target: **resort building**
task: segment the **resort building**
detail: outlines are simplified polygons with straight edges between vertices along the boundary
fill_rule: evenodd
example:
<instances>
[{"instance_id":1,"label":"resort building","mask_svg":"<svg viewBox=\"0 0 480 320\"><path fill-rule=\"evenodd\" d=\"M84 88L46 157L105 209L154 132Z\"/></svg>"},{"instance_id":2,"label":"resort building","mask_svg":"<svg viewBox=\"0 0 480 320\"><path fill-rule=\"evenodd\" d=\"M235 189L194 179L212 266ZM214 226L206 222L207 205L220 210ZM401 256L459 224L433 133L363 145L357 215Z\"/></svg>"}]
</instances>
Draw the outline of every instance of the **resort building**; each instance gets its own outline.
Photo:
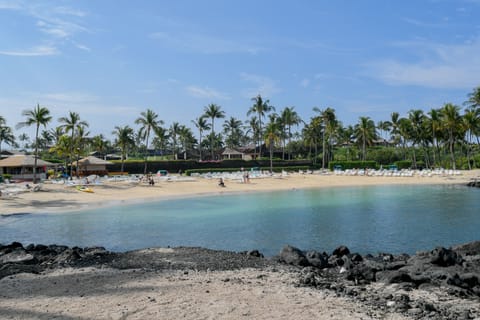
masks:
<instances>
[{"instance_id":1,"label":"resort building","mask_svg":"<svg viewBox=\"0 0 480 320\"><path fill-rule=\"evenodd\" d=\"M35 157L32 155L13 155L4 159L0 160L0 174L7 174L11 175L11 180L26 180L28 181L33 180L33 170L35 163ZM47 178L46 174L48 169L53 168L57 165L40 159L37 159L37 178L42 180Z\"/></svg>"}]
</instances>

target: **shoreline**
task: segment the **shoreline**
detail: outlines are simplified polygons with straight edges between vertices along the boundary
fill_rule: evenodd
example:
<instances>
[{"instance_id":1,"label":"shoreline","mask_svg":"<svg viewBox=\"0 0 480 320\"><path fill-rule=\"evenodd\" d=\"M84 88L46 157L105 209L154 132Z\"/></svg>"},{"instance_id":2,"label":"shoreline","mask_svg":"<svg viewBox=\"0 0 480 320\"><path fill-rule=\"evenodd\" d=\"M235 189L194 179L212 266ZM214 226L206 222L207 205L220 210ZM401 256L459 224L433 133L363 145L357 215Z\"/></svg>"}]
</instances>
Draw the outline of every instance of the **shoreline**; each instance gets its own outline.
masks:
<instances>
[{"instance_id":1,"label":"shoreline","mask_svg":"<svg viewBox=\"0 0 480 320\"><path fill-rule=\"evenodd\" d=\"M460 176L406 177L345 176L336 175L332 173L327 175L313 174L290 174L285 177L271 177L251 179L249 183L241 183L237 181L226 180L226 187L222 188L217 185L217 179L207 179L199 177L192 181L183 181L174 179L170 181L158 179L153 187L141 184L133 185L123 182L104 182L100 185L89 185L95 193L87 193L78 191L73 187L60 184L44 183L39 192L22 192L9 196L0 196L0 215L5 216L19 214L52 213L62 213L128 204L129 205L146 201L150 202L155 201L186 199L201 197L228 195L256 192L267 192L345 187L353 187L395 185L466 185L471 180L480 176L480 169L470 171L462 171Z\"/></svg>"}]
</instances>

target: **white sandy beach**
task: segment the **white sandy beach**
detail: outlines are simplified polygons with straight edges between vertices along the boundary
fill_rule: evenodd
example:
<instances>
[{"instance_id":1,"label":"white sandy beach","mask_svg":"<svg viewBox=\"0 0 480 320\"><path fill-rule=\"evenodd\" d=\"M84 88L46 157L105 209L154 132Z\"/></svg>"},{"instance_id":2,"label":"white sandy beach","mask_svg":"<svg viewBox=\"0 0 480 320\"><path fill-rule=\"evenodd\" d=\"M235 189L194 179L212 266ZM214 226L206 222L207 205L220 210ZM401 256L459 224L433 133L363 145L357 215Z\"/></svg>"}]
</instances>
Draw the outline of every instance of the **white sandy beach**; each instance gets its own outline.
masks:
<instances>
[{"instance_id":1,"label":"white sandy beach","mask_svg":"<svg viewBox=\"0 0 480 320\"><path fill-rule=\"evenodd\" d=\"M285 177L277 177L250 179L250 183L242 183L237 180L226 180L226 188L218 187L218 179L207 179L199 177L188 179L173 179L169 180L156 178L157 182L153 187L146 184L133 184L122 181L114 182L105 182L100 185L89 185L93 193L80 192L73 187L60 184L52 184L44 183L39 192L18 192L9 196L3 195L0 199L0 214L50 212L73 210L100 206L117 205L123 202L130 202L169 199L180 197L190 197L228 193L251 192L300 189L307 188L330 188L335 187L404 184L410 185L419 184L465 184L473 178L480 177L480 169L470 171L463 171L458 175L445 175L402 177L382 176L350 176L330 174L326 175L316 174L290 174ZM25 188L22 184L19 188Z\"/></svg>"},{"instance_id":2,"label":"white sandy beach","mask_svg":"<svg viewBox=\"0 0 480 320\"><path fill-rule=\"evenodd\" d=\"M379 314L352 300L336 297L334 293L295 286L292 275L285 271L273 272L269 270L247 269L235 271L209 271L185 273L181 271L157 272L141 270L126 270L122 271L105 268L71 269L67 268L39 275L19 274L0 279L0 319L348 319L408 319L398 314ZM219 187L217 179L197 178L193 181L157 181L156 186L134 185L123 182L111 182L92 187L95 193L80 192L73 187L57 184L43 184L41 191L20 193L0 198L0 213L4 214L64 211L124 202L145 201L227 193L285 190L305 188L316 188L394 184L463 184L480 175L478 170L451 176L415 177L391 177L345 176L310 174L292 174L282 178L252 179L249 184L226 180L226 188Z\"/></svg>"}]
</instances>

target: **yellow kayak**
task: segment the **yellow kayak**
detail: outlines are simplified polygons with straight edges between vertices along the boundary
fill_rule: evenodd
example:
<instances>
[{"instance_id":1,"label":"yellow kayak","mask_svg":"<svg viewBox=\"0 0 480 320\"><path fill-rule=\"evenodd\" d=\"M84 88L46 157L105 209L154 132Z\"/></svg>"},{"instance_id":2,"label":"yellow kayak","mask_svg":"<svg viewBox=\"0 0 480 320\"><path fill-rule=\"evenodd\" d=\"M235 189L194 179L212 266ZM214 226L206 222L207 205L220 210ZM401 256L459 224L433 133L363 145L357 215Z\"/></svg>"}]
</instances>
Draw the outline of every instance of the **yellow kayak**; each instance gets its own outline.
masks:
<instances>
[{"instance_id":1,"label":"yellow kayak","mask_svg":"<svg viewBox=\"0 0 480 320\"><path fill-rule=\"evenodd\" d=\"M77 186L77 190L80 191L89 193L93 193L94 192L93 189L83 186Z\"/></svg>"}]
</instances>

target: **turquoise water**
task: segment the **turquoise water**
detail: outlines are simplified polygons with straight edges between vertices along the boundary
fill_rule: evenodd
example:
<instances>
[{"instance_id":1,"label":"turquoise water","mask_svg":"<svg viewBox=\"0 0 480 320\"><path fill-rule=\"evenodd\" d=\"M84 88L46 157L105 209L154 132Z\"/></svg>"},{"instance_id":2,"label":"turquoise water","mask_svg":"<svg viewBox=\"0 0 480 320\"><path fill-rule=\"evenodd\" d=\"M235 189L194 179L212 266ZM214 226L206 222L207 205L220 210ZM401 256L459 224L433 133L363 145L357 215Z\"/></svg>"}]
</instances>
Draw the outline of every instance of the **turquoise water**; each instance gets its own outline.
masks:
<instances>
[{"instance_id":1,"label":"turquoise water","mask_svg":"<svg viewBox=\"0 0 480 320\"><path fill-rule=\"evenodd\" d=\"M111 250L120 251L159 246L196 246L237 251L257 249L267 255L277 254L283 245L290 244L305 249L332 251L337 245L345 244L352 250L362 253L390 252L395 253L413 253L419 250L427 250L439 245L446 246L480 239L480 189L460 186L378 186L368 187L337 188L229 195L225 195L127 205L59 214L40 214L0 217L0 244L18 240L23 243L61 244L83 246L103 246Z\"/></svg>"}]
</instances>

